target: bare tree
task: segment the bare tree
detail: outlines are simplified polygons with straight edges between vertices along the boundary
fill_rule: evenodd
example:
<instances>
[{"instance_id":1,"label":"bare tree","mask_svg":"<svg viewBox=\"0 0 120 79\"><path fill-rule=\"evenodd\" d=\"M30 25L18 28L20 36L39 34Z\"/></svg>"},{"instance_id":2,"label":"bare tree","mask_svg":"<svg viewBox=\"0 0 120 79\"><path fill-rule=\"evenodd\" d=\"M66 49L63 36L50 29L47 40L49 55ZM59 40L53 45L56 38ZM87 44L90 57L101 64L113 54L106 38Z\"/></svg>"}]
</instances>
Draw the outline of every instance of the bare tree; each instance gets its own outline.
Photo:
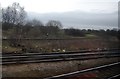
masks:
<instances>
[{"instance_id":1,"label":"bare tree","mask_svg":"<svg viewBox=\"0 0 120 79\"><path fill-rule=\"evenodd\" d=\"M27 22L26 25L29 26L35 26L33 27L38 26L44 26L44 25L41 21L34 19L32 20Z\"/></svg>"},{"instance_id":2,"label":"bare tree","mask_svg":"<svg viewBox=\"0 0 120 79\"><path fill-rule=\"evenodd\" d=\"M3 8L2 11L2 22L4 23L8 23L12 24L21 25L25 22L26 13L23 6L22 8L19 3L13 3L12 5L7 7L8 8Z\"/></svg>"},{"instance_id":3,"label":"bare tree","mask_svg":"<svg viewBox=\"0 0 120 79\"><path fill-rule=\"evenodd\" d=\"M45 25L48 26L54 26L60 28L62 28L62 26L61 22L53 20L51 20Z\"/></svg>"},{"instance_id":4,"label":"bare tree","mask_svg":"<svg viewBox=\"0 0 120 79\"><path fill-rule=\"evenodd\" d=\"M22 38L22 26L24 25L26 16L27 16L27 14L24 9L24 7L21 7L19 3L13 3L12 5L7 7L8 8L3 8L2 11L2 21L3 25L2 23L3 27L2 29L4 29L9 30L7 29L11 30L8 28L13 28L11 29L15 30L10 32L14 35L12 36L11 34L9 38L13 39L15 39L13 38L18 39L16 42L20 41L18 40Z\"/></svg>"}]
</instances>

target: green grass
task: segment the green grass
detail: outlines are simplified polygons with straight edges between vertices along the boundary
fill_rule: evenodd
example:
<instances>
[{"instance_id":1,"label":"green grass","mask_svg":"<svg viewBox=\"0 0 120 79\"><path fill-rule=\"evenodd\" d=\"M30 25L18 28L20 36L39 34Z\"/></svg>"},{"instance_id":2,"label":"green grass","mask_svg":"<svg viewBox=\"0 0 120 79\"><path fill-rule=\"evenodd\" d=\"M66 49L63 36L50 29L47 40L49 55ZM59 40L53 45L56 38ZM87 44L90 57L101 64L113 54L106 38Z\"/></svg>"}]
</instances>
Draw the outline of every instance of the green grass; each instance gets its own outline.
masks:
<instances>
[{"instance_id":1,"label":"green grass","mask_svg":"<svg viewBox=\"0 0 120 79\"><path fill-rule=\"evenodd\" d=\"M86 37L90 37L90 38L94 37L98 37L96 35L92 34L86 34L85 38Z\"/></svg>"}]
</instances>

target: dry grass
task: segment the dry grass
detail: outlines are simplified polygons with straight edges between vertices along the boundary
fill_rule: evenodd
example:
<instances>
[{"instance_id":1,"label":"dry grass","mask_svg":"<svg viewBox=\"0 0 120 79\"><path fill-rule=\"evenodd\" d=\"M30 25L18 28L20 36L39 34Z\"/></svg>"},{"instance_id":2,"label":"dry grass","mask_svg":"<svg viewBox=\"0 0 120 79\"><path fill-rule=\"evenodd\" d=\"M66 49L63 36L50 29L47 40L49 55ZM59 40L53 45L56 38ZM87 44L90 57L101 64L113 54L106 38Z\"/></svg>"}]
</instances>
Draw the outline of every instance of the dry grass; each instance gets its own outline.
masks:
<instances>
[{"instance_id":1,"label":"dry grass","mask_svg":"<svg viewBox=\"0 0 120 79\"><path fill-rule=\"evenodd\" d=\"M54 52L58 51L58 52L63 50L70 51L75 51L83 49L90 49L105 48L117 48L119 43L118 44L118 40L114 39L104 39L88 38L89 39L83 38L78 38L80 39L70 40L24 40L20 42L21 46L22 44L26 50L26 52L31 52L29 51L36 52L53 52L54 49ZM9 41L5 40L3 40L3 47L8 46L7 47L9 48L5 49L3 48L3 52L4 52L8 51L6 52L13 51L13 53L15 49L13 48L15 48L19 49L16 51L21 52L20 49L23 49L20 47L11 47L9 43L10 43ZM59 49L61 50L58 50Z\"/></svg>"}]
</instances>

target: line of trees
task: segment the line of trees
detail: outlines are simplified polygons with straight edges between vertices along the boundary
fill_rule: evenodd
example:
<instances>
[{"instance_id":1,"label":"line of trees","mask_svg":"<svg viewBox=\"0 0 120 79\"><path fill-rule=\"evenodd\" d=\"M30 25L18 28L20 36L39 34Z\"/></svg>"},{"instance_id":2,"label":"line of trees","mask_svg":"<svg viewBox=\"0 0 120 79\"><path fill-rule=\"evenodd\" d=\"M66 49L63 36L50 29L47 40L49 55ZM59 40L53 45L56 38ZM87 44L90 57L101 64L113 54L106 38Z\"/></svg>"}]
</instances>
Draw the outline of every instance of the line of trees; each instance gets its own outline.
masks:
<instances>
[{"instance_id":1,"label":"line of trees","mask_svg":"<svg viewBox=\"0 0 120 79\"><path fill-rule=\"evenodd\" d=\"M3 31L4 31L8 32L7 31L10 33L6 33L9 38L22 38L34 36L35 37L43 37L54 36L58 36L61 31L61 33L63 32L59 29L62 29L62 25L61 22L55 20L51 20L47 22L49 23L44 24L40 21L35 19L29 21L26 19L27 15L27 13L24 9L24 7L21 7L19 3L13 3L12 5L2 9L2 24L3 28L2 26ZM3 35L5 35L4 33Z\"/></svg>"},{"instance_id":2,"label":"line of trees","mask_svg":"<svg viewBox=\"0 0 120 79\"><path fill-rule=\"evenodd\" d=\"M90 35L95 35L101 37L111 37L112 36L119 37L120 33L120 30L116 29L110 29L112 30L108 29L106 30L102 29L98 30L90 29L85 30L87 29L81 29L83 30L79 29L70 28L68 29L63 29L65 30L65 34L69 35L70 36L78 36L76 37L86 36L87 34Z\"/></svg>"},{"instance_id":3,"label":"line of trees","mask_svg":"<svg viewBox=\"0 0 120 79\"><path fill-rule=\"evenodd\" d=\"M51 20L47 23L45 25L41 22L38 20L34 19L30 21L27 21L26 16L27 18L27 13L24 9L24 7L21 7L19 3L13 3L12 5L7 7L8 8L3 8L2 11L2 22L3 24L10 24L19 26L23 26L27 25L32 26L30 25L35 26L56 26L60 28L62 28L62 25L59 21ZM6 29L10 29L6 27L5 29L5 27L6 25L5 26L3 25L4 26L3 29L5 30Z\"/></svg>"},{"instance_id":4,"label":"line of trees","mask_svg":"<svg viewBox=\"0 0 120 79\"><path fill-rule=\"evenodd\" d=\"M3 37L10 38L16 38L20 39L23 38L64 38L68 36L73 37L85 37L87 33L88 34L94 34L98 36L104 37L111 36L118 36L119 31L115 29L109 30L109 29L105 31L106 30L93 30L89 29L87 30L83 29L83 30L71 28L65 29L61 28L63 27L61 22L60 21L52 20L49 21L45 24L44 24L40 21L35 19L31 20L27 20L26 17L27 19L27 13L24 9L24 7L21 7L19 3L13 3L12 5L2 9L2 21Z\"/></svg>"}]
</instances>

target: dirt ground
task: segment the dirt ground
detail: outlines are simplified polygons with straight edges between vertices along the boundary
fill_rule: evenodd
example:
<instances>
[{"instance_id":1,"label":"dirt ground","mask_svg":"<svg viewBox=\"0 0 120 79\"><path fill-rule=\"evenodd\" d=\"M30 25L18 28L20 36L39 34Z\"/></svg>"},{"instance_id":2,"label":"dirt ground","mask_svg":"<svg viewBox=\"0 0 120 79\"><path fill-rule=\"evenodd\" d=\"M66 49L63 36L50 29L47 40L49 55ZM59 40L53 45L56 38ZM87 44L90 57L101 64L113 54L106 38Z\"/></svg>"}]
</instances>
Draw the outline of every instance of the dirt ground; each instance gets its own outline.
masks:
<instances>
[{"instance_id":1,"label":"dirt ground","mask_svg":"<svg viewBox=\"0 0 120 79\"><path fill-rule=\"evenodd\" d=\"M79 70L88 68L101 65L111 63L118 61L119 61L120 58L102 58L100 59L94 59L81 61L79 60L75 61L77 60L71 61L66 61L54 62L38 63L23 64L11 65L3 65L2 68L2 76L5 77L39 77L41 78L53 76L62 74L67 73L73 72Z\"/></svg>"}]
</instances>

